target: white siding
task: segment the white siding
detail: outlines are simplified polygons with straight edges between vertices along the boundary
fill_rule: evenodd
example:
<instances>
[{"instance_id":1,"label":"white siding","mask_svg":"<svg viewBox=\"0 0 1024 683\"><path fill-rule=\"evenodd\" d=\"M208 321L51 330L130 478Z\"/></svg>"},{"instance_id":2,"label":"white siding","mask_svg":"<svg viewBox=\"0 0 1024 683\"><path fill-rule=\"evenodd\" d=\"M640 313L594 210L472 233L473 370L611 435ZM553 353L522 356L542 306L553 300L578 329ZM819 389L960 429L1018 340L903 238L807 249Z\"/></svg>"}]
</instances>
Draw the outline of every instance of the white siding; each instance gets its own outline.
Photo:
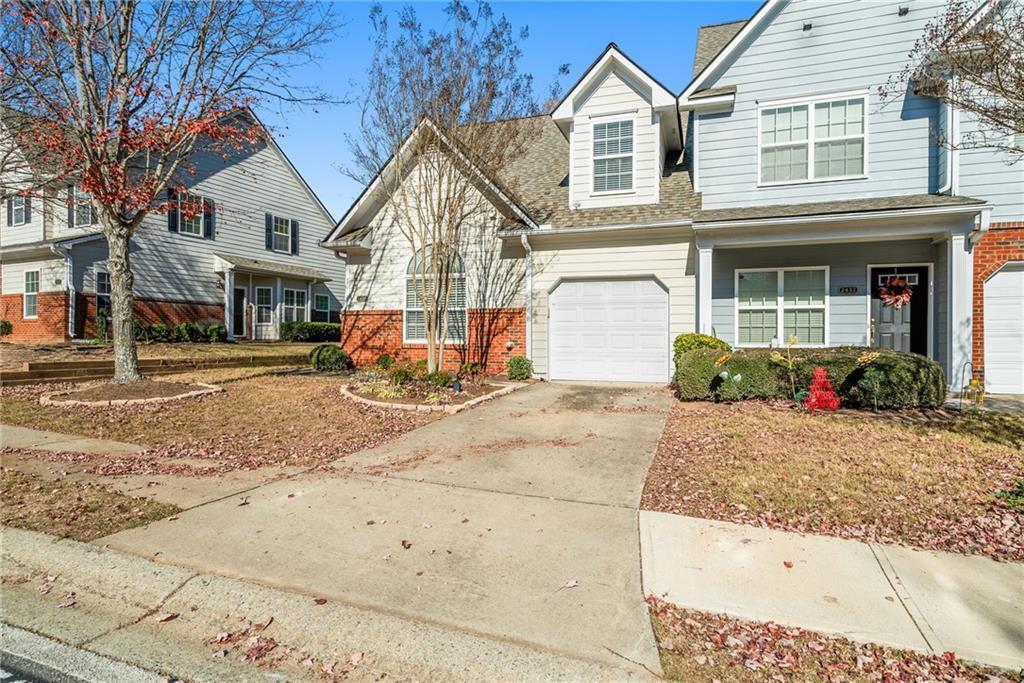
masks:
<instances>
[{"instance_id":1,"label":"white siding","mask_svg":"<svg viewBox=\"0 0 1024 683\"><path fill-rule=\"evenodd\" d=\"M0 203L0 247L6 247L19 244L38 242L44 239L43 229L44 221L43 200L38 197L30 197L30 220L25 224L7 226L7 206L8 198L4 197Z\"/></svg>"},{"instance_id":2,"label":"white siding","mask_svg":"<svg viewBox=\"0 0 1024 683\"><path fill-rule=\"evenodd\" d=\"M537 375L546 375L548 371L548 295L561 280L623 278L651 276L656 277L669 292L670 337L695 330L695 280L693 272L692 241L675 236L642 238L635 236L617 237L596 235L584 237L578 235L573 237L552 237L531 240L534 251L533 342L532 357Z\"/></svg>"},{"instance_id":3,"label":"white siding","mask_svg":"<svg viewBox=\"0 0 1024 683\"><path fill-rule=\"evenodd\" d=\"M65 289L65 261L61 259L54 259L23 261L10 261L5 259L2 269L2 294L24 293L24 273L27 271L40 270L40 292L61 291Z\"/></svg>"}]
</instances>

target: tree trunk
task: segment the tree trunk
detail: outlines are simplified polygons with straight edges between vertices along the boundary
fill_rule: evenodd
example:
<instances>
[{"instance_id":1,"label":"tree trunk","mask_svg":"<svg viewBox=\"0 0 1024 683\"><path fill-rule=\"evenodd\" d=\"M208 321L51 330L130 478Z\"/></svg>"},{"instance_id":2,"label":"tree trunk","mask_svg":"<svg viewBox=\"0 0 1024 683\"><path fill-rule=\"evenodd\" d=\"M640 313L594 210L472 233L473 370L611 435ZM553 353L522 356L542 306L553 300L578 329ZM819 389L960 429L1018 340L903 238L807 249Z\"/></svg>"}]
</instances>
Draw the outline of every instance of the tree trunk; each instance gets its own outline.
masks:
<instances>
[{"instance_id":1,"label":"tree trunk","mask_svg":"<svg viewBox=\"0 0 1024 683\"><path fill-rule=\"evenodd\" d=\"M105 231L108 245L108 254L107 267L109 273L111 286L111 304L112 338L114 357L114 372L113 383L124 384L141 381L143 376L139 368L136 343L134 338L133 291L134 276L129 265L129 239L127 231L122 227L118 226Z\"/></svg>"}]
</instances>

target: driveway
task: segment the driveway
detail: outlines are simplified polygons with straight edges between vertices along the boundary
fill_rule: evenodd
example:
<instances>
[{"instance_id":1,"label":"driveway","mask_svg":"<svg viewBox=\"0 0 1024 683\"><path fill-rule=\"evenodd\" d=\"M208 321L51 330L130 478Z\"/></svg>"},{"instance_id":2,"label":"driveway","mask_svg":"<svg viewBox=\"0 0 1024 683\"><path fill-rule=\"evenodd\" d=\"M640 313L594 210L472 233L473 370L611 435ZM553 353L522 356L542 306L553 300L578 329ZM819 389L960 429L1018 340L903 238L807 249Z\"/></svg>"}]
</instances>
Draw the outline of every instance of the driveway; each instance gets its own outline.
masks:
<instances>
[{"instance_id":1,"label":"driveway","mask_svg":"<svg viewBox=\"0 0 1024 683\"><path fill-rule=\"evenodd\" d=\"M244 501L235 496L186 510L176 518L103 538L97 543L169 562L295 590L629 668L659 670L658 657L641 587L637 514L643 483L672 400L663 388L543 383L421 428L379 448L356 454L336 463L337 473L310 474L253 488Z\"/></svg>"}]
</instances>

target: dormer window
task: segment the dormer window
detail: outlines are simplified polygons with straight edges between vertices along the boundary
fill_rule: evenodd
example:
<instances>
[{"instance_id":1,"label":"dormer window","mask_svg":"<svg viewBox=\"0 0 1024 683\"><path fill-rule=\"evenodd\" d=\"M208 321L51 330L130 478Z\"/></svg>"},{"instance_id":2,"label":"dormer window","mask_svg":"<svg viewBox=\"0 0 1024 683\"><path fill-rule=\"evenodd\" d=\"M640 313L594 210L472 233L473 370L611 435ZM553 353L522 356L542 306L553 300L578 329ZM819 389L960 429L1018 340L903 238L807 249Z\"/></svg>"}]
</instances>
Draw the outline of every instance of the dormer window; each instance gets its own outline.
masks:
<instances>
[{"instance_id":1,"label":"dormer window","mask_svg":"<svg viewBox=\"0 0 1024 683\"><path fill-rule=\"evenodd\" d=\"M631 119L594 124L593 137L593 189L594 193L630 191L633 189L633 123Z\"/></svg>"}]
</instances>

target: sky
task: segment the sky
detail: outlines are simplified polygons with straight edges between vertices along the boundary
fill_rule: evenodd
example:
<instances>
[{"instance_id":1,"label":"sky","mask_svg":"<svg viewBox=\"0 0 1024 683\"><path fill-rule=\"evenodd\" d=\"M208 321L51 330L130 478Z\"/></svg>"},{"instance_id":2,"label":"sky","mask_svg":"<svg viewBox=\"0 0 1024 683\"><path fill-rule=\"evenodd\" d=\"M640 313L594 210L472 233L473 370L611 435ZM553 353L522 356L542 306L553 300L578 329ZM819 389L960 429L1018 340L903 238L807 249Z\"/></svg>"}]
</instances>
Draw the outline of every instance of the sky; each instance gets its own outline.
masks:
<instances>
[{"instance_id":1,"label":"sky","mask_svg":"<svg viewBox=\"0 0 1024 683\"><path fill-rule=\"evenodd\" d=\"M504 14L517 29L526 26L530 35L523 44L522 70L534 76L538 98L543 99L561 64L569 63L569 75L560 79L561 94L571 87L609 42L614 42L630 57L676 94L689 82L697 29L702 25L749 18L762 2L721 0L705 2L492 2L495 15ZM340 219L363 188L339 170L351 166L345 135L356 131L359 108L356 102L300 111L257 110L262 120L271 127L281 147L336 219ZM338 99L357 101L371 58L370 2L339 2L334 5L344 24L334 41L321 49L317 62L297 69L290 75L296 83L318 86ZM425 28L443 28L443 2L416 2L415 7ZM385 12L396 13L405 3L384 3Z\"/></svg>"}]
</instances>

